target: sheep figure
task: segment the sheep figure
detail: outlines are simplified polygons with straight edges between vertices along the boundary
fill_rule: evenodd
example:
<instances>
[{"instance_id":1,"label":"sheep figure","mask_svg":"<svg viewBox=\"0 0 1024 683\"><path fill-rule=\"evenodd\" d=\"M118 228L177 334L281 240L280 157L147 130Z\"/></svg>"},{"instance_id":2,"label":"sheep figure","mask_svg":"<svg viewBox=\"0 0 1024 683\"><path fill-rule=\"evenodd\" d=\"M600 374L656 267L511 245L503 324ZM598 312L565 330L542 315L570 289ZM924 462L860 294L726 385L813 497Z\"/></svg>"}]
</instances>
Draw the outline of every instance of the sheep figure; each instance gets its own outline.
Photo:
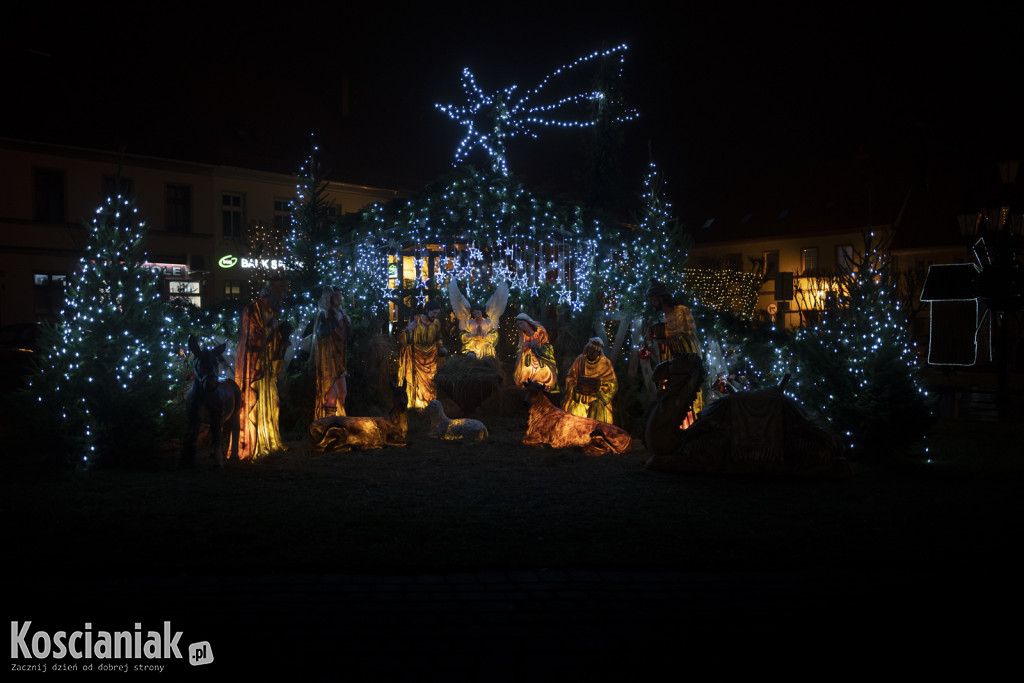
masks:
<instances>
[{"instance_id":1,"label":"sheep figure","mask_svg":"<svg viewBox=\"0 0 1024 683\"><path fill-rule=\"evenodd\" d=\"M427 435L432 437L447 440L465 440L474 441L484 440L488 435L488 430L482 422L474 419L451 419L446 416L439 400L433 400L426 406L425 410L430 420L431 430Z\"/></svg>"}]
</instances>

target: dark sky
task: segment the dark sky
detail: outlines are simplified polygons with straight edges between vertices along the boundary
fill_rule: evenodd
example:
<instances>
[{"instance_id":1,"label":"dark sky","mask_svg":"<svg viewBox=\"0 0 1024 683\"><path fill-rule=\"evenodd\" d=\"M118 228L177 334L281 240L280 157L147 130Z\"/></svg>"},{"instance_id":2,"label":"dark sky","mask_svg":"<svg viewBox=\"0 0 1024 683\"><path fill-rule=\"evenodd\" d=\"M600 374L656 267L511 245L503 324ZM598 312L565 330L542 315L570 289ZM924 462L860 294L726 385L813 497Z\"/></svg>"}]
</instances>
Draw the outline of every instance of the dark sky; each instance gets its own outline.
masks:
<instances>
[{"instance_id":1,"label":"dark sky","mask_svg":"<svg viewBox=\"0 0 1024 683\"><path fill-rule=\"evenodd\" d=\"M334 176L353 182L414 188L448 170L462 131L433 105L461 101L461 69L470 67L484 88L533 87L552 69L605 46L629 43L623 86L627 101L641 116L626 126L622 157L627 180L639 190L649 149L665 174L667 191L679 211L699 204L728 184L769 170L866 151L995 156L1021 153L1020 102L1021 44L1007 41L1015 19L997 13L961 15L860 3L791 11L780 5L724 3L717 9L681 1L669 11L645 2L595 3L571 11L553 3L467 4L433 3L413 9L379 3L372 9L273 7L262 20L252 6L236 13L183 5L85 11L14 19L15 40L3 46L9 80L0 126L0 136L60 140L104 148L243 164L289 172L301 165L310 133L315 133ZM584 165L582 133L553 130L510 142L510 165L530 182L558 189L570 186ZM552 86L551 95L571 94Z\"/></svg>"}]
</instances>

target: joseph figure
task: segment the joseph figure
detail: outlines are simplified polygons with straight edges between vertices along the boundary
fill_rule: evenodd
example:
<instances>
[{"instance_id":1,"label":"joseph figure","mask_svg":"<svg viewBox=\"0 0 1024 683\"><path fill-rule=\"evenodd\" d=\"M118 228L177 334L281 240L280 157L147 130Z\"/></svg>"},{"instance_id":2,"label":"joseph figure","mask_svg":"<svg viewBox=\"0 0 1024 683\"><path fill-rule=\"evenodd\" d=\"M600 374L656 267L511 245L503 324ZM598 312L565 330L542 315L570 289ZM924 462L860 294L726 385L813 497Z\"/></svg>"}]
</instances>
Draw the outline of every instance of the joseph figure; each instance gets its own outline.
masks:
<instances>
[{"instance_id":1,"label":"joseph figure","mask_svg":"<svg viewBox=\"0 0 1024 683\"><path fill-rule=\"evenodd\" d=\"M439 318L440 306L436 301L430 301L411 320L399 337L399 384L405 384L409 408L424 408L437 397L433 380L442 360L448 353L443 344L441 322Z\"/></svg>"},{"instance_id":2,"label":"joseph figure","mask_svg":"<svg viewBox=\"0 0 1024 683\"><path fill-rule=\"evenodd\" d=\"M285 449L279 430L279 403L277 379L282 367L285 352L290 344L291 325L279 321L279 312L289 287L287 280L276 278L267 282L259 296L243 309L240 324L240 334L235 367L235 379L241 391L241 426L239 458L243 460L260 457L274 451Z\"/></svg>"}]
</instances>

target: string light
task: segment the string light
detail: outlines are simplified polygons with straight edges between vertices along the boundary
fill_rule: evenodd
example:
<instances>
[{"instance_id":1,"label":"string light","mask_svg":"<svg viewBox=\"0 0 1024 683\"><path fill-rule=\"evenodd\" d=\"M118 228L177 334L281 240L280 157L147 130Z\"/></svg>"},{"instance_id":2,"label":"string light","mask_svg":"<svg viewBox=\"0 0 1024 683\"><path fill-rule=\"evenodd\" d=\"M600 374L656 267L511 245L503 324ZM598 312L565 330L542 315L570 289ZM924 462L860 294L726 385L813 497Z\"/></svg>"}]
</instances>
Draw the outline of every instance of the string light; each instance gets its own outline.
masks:
<instances>
[{"instance_id":1,"label":"string light","mask_svg":"<svg viewBox=\"0 0 1024 683\"><path fill-rule=\"evenodd\" d=\"M523 135L537 137L537 127L567 127L578 128L595 126L598 120L595 116L578 118L548 118L570 107L605 101L606 93L596 91L572 94L549 104L535 105L531 103L553 79L566 74L586 63L601 59L618 57L620 72L627 46L623 44L610 49L596 51L559 68L544 78L538 86L526 92L522 97L516 98L518 86L514 85L492 93L487 93L477 85L476 78L468 68L463 70L462 86L466 99L464 104L434 105L441 111L465 128L465 135L457 147L455 158L456 163L463 163L472 149L479 147L490 157L493 172L507 177L509 173L506 158L506 140ZM636 112L631 110L614 117L621 122L636 118Z\"/></svg>"},{"instance_id":2,"label":"string light","mask_svg":"<svg viewBox=\"0 0 1024 683\"><path fill-rule=\"evenodd\" d=\"M44 352L48 358L30 384L41 400L60 415L68 437L79 442L81 463L86 463L97 454L98 440L103 439L107 450L116 449L116 441L126 435L113 433L128 420L141 433L151 430L174 398L183 372L177 360L175 336L178 332L169 326L155 273L148 266L143 244L149 228L139 219L133 201L121 196L109 197L97 210L90 227L89 238L76 275L70 281L61 320Z\"/></svg>"}]
</instances>

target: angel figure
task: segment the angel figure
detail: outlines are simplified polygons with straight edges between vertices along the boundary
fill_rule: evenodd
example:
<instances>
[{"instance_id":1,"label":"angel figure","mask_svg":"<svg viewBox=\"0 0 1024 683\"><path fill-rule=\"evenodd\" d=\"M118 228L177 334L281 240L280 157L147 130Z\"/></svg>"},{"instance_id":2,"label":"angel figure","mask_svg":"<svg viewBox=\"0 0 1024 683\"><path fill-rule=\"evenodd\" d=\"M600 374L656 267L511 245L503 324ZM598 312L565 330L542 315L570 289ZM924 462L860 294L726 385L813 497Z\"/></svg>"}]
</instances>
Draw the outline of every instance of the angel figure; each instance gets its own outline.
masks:
<instances>
[{"instance_id":1,"label":"angel figure","mask_svg":"<svg viewBox=\"0 0 1024 683\"><path fill-rule=\"evenodd\" d=\"M455 316L458 321L463 349L467 355L472 354L478 358L492 358L496 356L499 332L499 320L506 307L509 291L507 282L502 281L484 306L469 301L460 291L454 277L449 280L449 294Z\"/></svg>"}]
</instances>

